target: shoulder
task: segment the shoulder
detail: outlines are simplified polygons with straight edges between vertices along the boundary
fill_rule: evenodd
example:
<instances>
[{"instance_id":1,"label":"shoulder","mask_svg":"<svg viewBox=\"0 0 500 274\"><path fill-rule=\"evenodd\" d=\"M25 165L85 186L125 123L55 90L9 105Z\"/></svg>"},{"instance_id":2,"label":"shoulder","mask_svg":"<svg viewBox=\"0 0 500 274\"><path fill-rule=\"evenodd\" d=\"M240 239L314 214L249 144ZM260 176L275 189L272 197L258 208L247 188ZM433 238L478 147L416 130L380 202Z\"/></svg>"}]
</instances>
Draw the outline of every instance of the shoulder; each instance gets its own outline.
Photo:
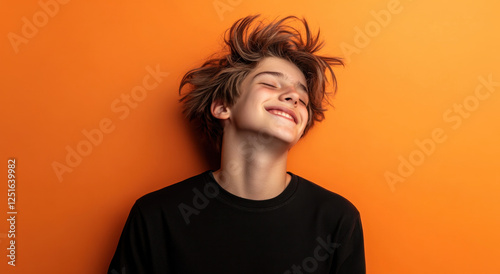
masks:
<instances>
[{"instance_id":1,"label":"shoulder","mask_svg":"<svg viewBox=\"0 0 500 274\"><path fill-rule=\"evenodd\" d=\"M338 214L339 213L343 215L349 215L355 218L359 218L360 213L354 204L346 198L339 194L338 194L319 185L302 177L295 175L298 180L299 190L302 196L314 203L318 207L333 211Z\"/></svg>"},{"instance_id":2,"label":"shoulder","mask_svg":"<svg viewBox=\"0 0 500 274\"><path fill-rule=\"evenodd\" d=\"M135 206L144 210L152 209L160 207L165 207L174 206L192 199L198 191L202 191L207 182L208 171L199 174L157 190L146 194L136 200Z\"/></svg>"}]
</instances>

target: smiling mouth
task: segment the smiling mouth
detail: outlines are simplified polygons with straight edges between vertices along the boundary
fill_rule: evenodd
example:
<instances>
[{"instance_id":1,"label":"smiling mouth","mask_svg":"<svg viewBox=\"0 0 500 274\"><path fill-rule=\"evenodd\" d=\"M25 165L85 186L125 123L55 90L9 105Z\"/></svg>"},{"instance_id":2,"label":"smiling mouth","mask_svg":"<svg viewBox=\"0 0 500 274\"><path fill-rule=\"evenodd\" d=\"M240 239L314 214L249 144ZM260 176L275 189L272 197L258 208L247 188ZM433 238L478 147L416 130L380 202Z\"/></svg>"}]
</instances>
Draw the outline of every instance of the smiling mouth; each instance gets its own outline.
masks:
<instances>
[{"instance_id":1,"label":"smiling mouth","mask_svg":"<svg viewBox=\"0 0 500 274\"><path fill-rule=\"evenodd\" d=\"M283 111L275 109L272 109L268 110L268 112L274 115L282 117L287 119L295 123L296 123L294 117L287 113Z\"/></svg>"}]
</instances>

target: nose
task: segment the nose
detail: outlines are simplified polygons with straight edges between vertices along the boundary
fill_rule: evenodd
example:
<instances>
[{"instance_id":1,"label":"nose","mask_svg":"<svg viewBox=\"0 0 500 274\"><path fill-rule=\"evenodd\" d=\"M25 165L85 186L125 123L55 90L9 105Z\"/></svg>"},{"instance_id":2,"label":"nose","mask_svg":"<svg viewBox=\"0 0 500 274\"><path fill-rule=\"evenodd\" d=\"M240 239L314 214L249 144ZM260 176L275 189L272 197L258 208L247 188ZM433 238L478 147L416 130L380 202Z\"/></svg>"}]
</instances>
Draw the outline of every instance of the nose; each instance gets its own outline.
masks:
<instances>
[{"instance_id":1,"label":"nose","mask_svg":"<svg viewBox=\"0 0 500 274\"><path fill-rule=\"evenodd\" d=\"M299 95L297 90L293 87L287 87L280 96L280 100L284 101L295 106L297 106L299 101Z\"/></svg>"}]
</instances>

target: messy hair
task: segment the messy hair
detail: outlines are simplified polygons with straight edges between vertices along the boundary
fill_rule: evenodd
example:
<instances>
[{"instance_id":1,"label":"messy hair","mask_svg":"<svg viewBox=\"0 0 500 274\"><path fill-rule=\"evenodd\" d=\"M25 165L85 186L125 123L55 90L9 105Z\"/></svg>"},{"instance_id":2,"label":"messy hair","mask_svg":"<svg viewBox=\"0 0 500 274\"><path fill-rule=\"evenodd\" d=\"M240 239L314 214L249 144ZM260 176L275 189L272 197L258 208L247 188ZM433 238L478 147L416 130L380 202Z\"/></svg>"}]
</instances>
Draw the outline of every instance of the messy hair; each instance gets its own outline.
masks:
<instances>
[{"instance_id":1,"label":"messy hair","mask_svg":"<svg viewBox=\"0 0 500 274\"><path fill-rule=\"evenodd\" d=\"M179 92L182 96L180 101L184 103L184 113L189 120L195 123L218 152L222 141L223 129L221 122L211 114L211 103L218 100L225 106L233 106L239 96L241 83L260 61L267 57L277 57L282 58L296 65L304 75L306 80L309 99L308 110L309 118L303 134L306 134L315 122L324 120L325 103L329 103L326 90L327 74L329 72L334 93L337 89L337 82L331 66L338 65L344 65L340 58L323 56L316 54L323 46L324 42L319 40L319 29L316 35L311 33L307 21L294 16L290 16L265 24L261 21L255 22L259 15L252 15L238 20L225 33L224 39L225 45L222 52L209 58L201 67L190 70L183 77L180 84ZM305 34L288 24L288 21L297 21L303 25ZM182 89L187 83L191 87L187 93L182 94Z\"/></svg>"}]
</instances>

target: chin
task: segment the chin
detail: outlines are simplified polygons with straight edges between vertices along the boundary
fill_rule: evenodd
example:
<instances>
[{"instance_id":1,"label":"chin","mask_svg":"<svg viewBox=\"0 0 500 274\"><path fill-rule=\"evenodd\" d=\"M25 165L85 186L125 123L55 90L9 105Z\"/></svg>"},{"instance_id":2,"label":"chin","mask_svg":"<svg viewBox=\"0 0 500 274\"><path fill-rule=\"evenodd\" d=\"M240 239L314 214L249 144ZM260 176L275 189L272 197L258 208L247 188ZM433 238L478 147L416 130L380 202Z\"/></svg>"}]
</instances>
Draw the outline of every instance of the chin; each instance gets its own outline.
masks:
<instances>
[{"instance_id":1,"label":"chin","mask_svg":"<svg viewBox=\"0 0 500 274\"><path fill-rule=\"evenodd\" d=\"M269 132L269 135L273 137L273 139L275 139L281 141L281 143L285 144L290 147L294 146L298 141L299 141L300 137L297 133L294 133L276 130L277 131Z\"/></svg>"}]
</instances>

